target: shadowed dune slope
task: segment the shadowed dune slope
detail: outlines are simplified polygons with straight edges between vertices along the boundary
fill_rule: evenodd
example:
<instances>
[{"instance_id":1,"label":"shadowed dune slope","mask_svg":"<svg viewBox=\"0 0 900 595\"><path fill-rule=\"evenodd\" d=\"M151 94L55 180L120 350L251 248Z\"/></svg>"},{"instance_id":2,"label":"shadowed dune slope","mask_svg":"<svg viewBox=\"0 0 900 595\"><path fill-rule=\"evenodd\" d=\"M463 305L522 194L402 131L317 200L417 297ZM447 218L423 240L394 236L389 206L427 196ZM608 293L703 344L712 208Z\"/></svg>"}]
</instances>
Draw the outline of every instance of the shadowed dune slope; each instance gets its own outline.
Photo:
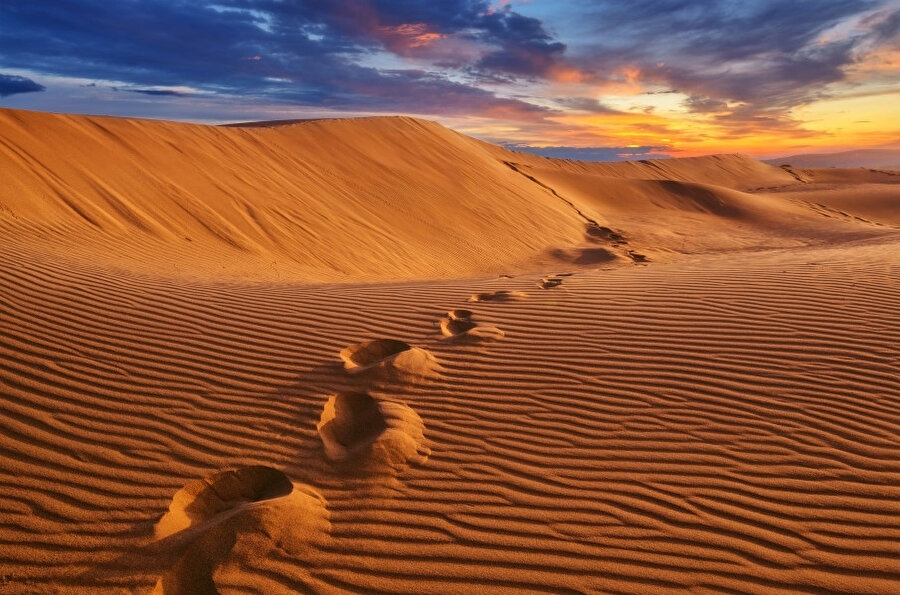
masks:
<instances>
[{"instance_id":1,"label":"shadowed dune slope","mask_svg":"<svg viewBox=\"0 0 900 595\"><path fill-rule=\"evenodd\" d=\"M776 165L789 164L794 167L809 168L847 168L862 167L900 170L900 149L860 149L855 150L831 153L817 153L792 155L779 158L766 160L766 162Z\"/></svg>"},{"instance_id":2,"label":"shadowed dune slope","mask_svg":"<svg viewBox=\"0 0 900 595\"><path fill-rule=\"evenodd\" d=\"M530 159L514 166L517 171L552 190L557 196L575 205L585 217L622 235L627 245L655 259L666 259L679 254L818 245L863 238L884 233L884 225L893 225L900 200L900 177L871 172L862 179L857 173L833 174L827 183L819 180L820 170L789 171L769 166L738 154L641 162L586 164L553 160ZM879 216L876 220L863 217L822 217L822 210L811 201L836 199L839 194L846 209Z\"/></svg>"},{"instance_id":3,"label":"shadowed dune slope","mask_svg":"<svg viewBox=\"0 0 900 595\"><path fill-rule=\"evenodd\" d=\"M0 230L28 245L39 245L50 254L141 273L200 279L258 279L321 281L424 279L500 272L545 266L554 261L599 262L583 256L586 227L596 222L618 228L632 241L605 259L628 261L627 249L650 255L813 243L827 237L855 238L878 231L860 221L825 220L805 204L745 194L746 190L800 184L796 174L737 155L593 165L512 152L465 136L430 122L405 117L317 120L265 126L219 127L157 121L0 110ZM673 217L671 232L659 233L659 216Z\"/></svg>"}]
</instances>

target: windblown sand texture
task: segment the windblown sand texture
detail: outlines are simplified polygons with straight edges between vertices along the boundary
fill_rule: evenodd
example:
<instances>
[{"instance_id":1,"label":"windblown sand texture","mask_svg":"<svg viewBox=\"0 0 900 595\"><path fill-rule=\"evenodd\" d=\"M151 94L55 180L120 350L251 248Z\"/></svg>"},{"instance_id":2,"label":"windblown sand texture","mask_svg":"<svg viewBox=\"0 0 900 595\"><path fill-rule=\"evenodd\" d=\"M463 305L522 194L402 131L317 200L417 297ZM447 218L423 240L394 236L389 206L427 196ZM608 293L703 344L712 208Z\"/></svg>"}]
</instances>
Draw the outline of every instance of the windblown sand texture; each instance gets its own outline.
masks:
<instances>
[{"instance_id":1,"label":"windblown sand texture","mask_svg":"<svg viewBox=\"0 0 900 595\"><path fill-rule=\"evenodd\" d=\"M606 164L553 160L506 151L421 120L402 118L319 121L255 127L221 127L1 110L0 129L0 593L788 593L900 593L900 176L891 171L781 169L738 155Z\"/></svg>"}]
</instances>

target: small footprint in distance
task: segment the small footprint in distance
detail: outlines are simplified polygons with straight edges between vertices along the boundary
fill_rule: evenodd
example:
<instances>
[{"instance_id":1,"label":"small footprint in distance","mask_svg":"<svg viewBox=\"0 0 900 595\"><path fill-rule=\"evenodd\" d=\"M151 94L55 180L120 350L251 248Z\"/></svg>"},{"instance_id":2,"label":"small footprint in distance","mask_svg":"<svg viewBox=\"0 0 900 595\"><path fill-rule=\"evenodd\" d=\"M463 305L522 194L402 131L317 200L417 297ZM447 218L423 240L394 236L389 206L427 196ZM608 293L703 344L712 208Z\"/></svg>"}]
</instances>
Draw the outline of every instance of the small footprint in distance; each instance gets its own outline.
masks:
<instances>
[{"instance_id":1,"label":"small footprint in distance","mask_svg":"<svg viewBox=\"0 0 900 595\"><path fill-rule=\"evenodd\" d=\"M538 284L539 287L543 289L550 289L558 287L562 284L563 280L558 276L544 277Z\"/></svg>"},{"instance_id":2,"label":"small footprint in distance","mask_svg":"<svg viewBox=\"0 0 900 595\"><path fill-rule=\"evenodd\" d=\"M469 299L469 302L485 302L492 301L496 302L519 301L527 298L527 294L519 291L500 290L496 291L480 293L472 295Z\"/></svg>"},{"instance_id":3,"label":"small footprint in distance","mask_svg":"<svg viewBox=\"0 0 900 595\"><path fill-rule=\"evenodd\" d=\"M504 333L498 328L493 326L480 324L473 319L473 311L462 309L456 309L448 312L447 316L441 319L440 325L443 336L447 339L452 340L474 340L472 341L497 339L503 337Z\"/></svg>"}]
</instances>

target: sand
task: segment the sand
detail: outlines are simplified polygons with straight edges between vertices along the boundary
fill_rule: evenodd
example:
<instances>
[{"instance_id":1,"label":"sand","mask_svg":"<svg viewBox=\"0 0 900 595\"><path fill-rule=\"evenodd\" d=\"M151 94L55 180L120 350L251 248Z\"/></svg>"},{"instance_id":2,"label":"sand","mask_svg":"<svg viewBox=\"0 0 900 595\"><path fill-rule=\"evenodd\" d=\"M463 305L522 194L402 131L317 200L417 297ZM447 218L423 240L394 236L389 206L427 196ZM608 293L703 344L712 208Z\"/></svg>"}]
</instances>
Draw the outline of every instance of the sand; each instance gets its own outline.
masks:
<instances>
[{"instance_id":1,"label":"sand","mask_svg":"<svg viewBox=\"0 0 900 595\"><path fill-rule=\"evenodd\" d=\"M738 155L618 164L585 164L517 154L411 118L314 121L263 127L221 127L1 110L0 120L0 593L672 593L900 593L900 175L856 170L785 170Z\"/></svg>"}]
</instances>

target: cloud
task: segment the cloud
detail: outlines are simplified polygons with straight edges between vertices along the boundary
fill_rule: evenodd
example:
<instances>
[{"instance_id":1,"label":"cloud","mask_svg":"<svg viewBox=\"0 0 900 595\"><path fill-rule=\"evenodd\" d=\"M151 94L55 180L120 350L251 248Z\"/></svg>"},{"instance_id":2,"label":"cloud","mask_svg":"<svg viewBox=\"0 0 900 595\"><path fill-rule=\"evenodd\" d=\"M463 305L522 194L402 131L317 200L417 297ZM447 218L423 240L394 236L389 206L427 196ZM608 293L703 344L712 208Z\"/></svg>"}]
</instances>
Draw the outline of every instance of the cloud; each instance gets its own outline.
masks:
<instances>
[{"instance_id":1,"label":"cloud","mask_svg":"<svg viewBox=\"0 0 900 595\"><path fill-rule=\"evenodd\" d=\"M502 9L484 14L478 23L482 30L478 37L486 43L499 46L481 58L475 66L478 70L529 77L552 77L554 73L564 68L563 57L567 45L552 39L538 19L527 17L514 12L507 6Z\"/></svg>"},{"instance_id":2,"label":"cloud","mask_svg":"<svg viewBox=\"0 0 900 595\"><path fill-rule=\"evenodd\" d=\"M4 97L16 94L40 92L47 90L44 86L39 84L28 78L14 75L7 75L0 73L0 97Z\"/></svg>"},{"instance_id":3,"label":"cloud","mask_svg":"<svg viewBox=\"0 0 900 595\"><path fill-rule=\"evenodd\" d=\"M102 86L134 91L131 105L158 105L159 113L195 113L202 102L271 106L273 111L310 108L347 113L401 112L438 117L504 120L508 124L494 127L530 144L649 144L677 134L680 142L718 134L728 139L762 130L806 134L794 117L796 108L835 94L865 91L865 83L877 80L883 88L896 84L900 45L900 9L894 0L660 0L598 1L558 0L541 5L490 0L194 0L121 0L113 6L106 0L30 0L26 2L0 2L0 69L54 81L52 92L40 96L43 101L69 88L56 80L98 81ZM121 111L126 94L118 94L106 106ZM564 115L595 116L566 121ZM22 98L37 106L38 95ZM663 126L655 116L670 118Z\"/></svg>"},{"instance_id":4,"label":"cloud","mask_svg":"<svg viewBox=\"0 0 900 595\"><path fill-rule=\"evenodd\" d=\"M615 114L621 112L605 105L596 98L588 97L564 97L556 99L556 103L566 108L579 111L586 112L593 114Z\"/></svg>"},{"instance_id":5,"label":"cloud","mask_svg":"<svg viewBox=\"0 0 900 595\"><path fill-rule=\"evenodd\" d=\"M183 97L189 96L189 94L169 89L126 89L130 92L154 96Z\"/></svg>"},{"instance_id":6,"label":"cloud","mask_svg":"<svg viewBox=\"0 0 900 595\"><path fill-rule=\"evenodd\" d=\"M745 106L737 114L752 118L776 112L784 114L792 108L821 98L829 85L845 80L847 71L858 58L860 48L879 46L896 37L900 21L900 9L875 0L758 0L754 2L681 0L633 0L627 3L606 2L595 4L588 15L580 15L586 31L601 41L578 48L576 62L602 64L610 71L627 66L640 70L640 81L645 87L664 86L675 88L691 97L684 104L688 110L701 114L723 110L725 102ZM852 27L853 19L860 19L864 26Z\"/></svg>"},{"instance_id":7,"label":"cloud","mask_svg":"<svg viewBox=\"0 0 900 595\"><path fill-rule=\"evenodd\" d=\"M576 147L562 146L540 147L518 144L506 144L506 148L513 150L526 152L552 158L602 162L642 159L658 159L670 157L664 152L670 150L665 147L644 146L630 147Z\"/></svg>"},{"instance_id":8,"label":"cloud","mask_svg":"<svg viewBox=\"0 0 900 595\"><path fill-rule=\"evenodd\" d=\"M728 110L728 105L726 101L705 96L691 95L682 104L690 111L696 113L704 113L723 112Z\"/></svg>"},{"instance_id":9,"label":"cloud","mask_svg":"<svg viewBox=\"0 0 900 595\"><path fill-rule=\"evenodd\" d=\"M501 97L462 77L438 68L404 68L366 63L366 59L385 51L403 55L427 53L435 43L447 39L455 43L486 44L493 31L501 38L497 43L512 53L517 39L524 43L547 38L535 20L521 19L509 9L489 16L487 2L458 0L438 3L389 2L384 0L283 2L276 0L222 0L215 3L123 0L121 9L110 10L107 0L61 0L52 3L36 0L28 3L0 3L0 65L64 76L119 82L151 91L143 94L173 97L173 93L155 91L166 86L189 86L202 92L351 111L399 111L415 113L460 113L517 119L539 118L550 111L519 98ZM471 66L481 53L462 66Z\"/></svg>"}]
</instances>

